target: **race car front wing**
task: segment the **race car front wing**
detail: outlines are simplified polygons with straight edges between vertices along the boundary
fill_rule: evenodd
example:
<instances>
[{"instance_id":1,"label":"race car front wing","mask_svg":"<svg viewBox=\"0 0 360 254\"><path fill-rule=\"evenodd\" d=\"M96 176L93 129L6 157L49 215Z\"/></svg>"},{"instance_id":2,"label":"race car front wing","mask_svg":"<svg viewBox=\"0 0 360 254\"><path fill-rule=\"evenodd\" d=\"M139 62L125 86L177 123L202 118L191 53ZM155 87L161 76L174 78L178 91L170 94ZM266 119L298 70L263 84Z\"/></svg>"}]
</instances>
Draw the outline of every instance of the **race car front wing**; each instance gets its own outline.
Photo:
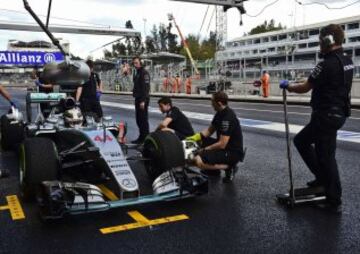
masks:
<instances>
[{"instance_id":1,"label":"race car front wing","mask_svg":"<svg viewBox=\"0 0 360 254\"><path fill-rule=\"evenodd\" d=\"M174 169L165 172L156 179L153 183L153 194L141 196L135 198L131 198L118 200L107 200L99 187L90 184L78 182L72 183L57 181L44 181L41 186L37 199L40 207L41 217L46 220L49 219L56 219L61 218L68 214L72 215L104 211L114 208L123 207L155 202L177 200L204 194L208 192L208 182L206 177L190 169Z\"/></svg>"}]
</instances>

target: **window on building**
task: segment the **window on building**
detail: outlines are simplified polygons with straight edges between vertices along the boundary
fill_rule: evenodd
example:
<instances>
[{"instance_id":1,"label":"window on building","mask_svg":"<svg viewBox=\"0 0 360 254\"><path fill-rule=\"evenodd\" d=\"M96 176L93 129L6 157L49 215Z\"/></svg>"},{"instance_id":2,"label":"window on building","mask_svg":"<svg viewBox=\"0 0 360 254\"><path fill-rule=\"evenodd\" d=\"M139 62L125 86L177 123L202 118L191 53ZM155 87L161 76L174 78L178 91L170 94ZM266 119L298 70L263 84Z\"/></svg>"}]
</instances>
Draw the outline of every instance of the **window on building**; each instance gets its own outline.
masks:
<instances>
[{"instance_id":1,"label":"window on building","mask_svg":"<svg viewBox=\"0 0 360 254\"><path fill-rule=\"evenodd\" d=\"M312 43L308 43L308 47L311 48L311 47L315 47L319 46L319 42L310 42Z\"/></svg>"},{"instance_id":2,"label":"window on building","mask_svg":"<svg viewBox=\"0 0 360 254\"><path fill-rule=\"evenodd\" d=\"M342 28L345 32L346 28L344 24L340 26L342 27Z\"/></svg>"},{"instance_id":3,"label":"window on building","mask_svg":"<svg viewBox=\"0 0 360 254\"><path fill-rule=\"evenodd\" d=\"M264 37L263 39L262 37L262 42L269 42L269 38L268 37Z\"/></svg>"},{"instance_id":4,"label":"window on building","mask_svg":"<svg viewBox=\"0 0 360 254\"><path fill-rule=\"evenodd\" d=\"M299 44L298 47L300 49L307 48L307 44L305 43L301 44Z\"/></svg>"},{"instance_id":5,"label":"window on building","mask_svg":"<svg viewBox=\"0 0 360 254\"><path fill-rule=\"evenodd\" d=\"M278 41L278 37L276 36L271 36L270 40L273 41Z\"/></svg>"},{"instance_id":6,"label":"window on building","mask_svg":"<svg viewBox=\"0 0 360 254\"><path fill-rule=\"evenodd\" d=\"M252 45L253 43L253 41L252 40L248 40L246 43L246 45Z\"/></svg>"},{"instance_id":7,"label":"window on building","mask_svg":"<svg viewBox=\"0 0 360 254\"><path fill-rule=\"evenodd\" d=\"M261 54L266 53L266 49L261 49L260 52Z\"/></svg>"},{"instance_id":8,"label":"window on building","mask_svg":"<svg viewBox=\"0 0 360 254\"><path fill-rule=\"evenodd\" d=\"M282 34L278 36L279 40L283 40L287 39L287 35L286 34Z\"/></svg>"},{"instance_id":9,"label":"window on building","mask_svg":"<svg viewBox=\"0 0 360 254\"><path fill-rule=\"evenodd\" d=\"M319 35L320 32L319 29L313 29L309 31L309 34L310 36Z\"/></svg>"},{"instance_id":10,"label":"window on building","mask_svg":"<svg viewBox=\"0 0 360 254\"><path fill-rule=\"evenodd\" d=\"M360 48L356 48L358 49L355 49L355 56L360 56Z\"/></svg>"},{"instance_id":11,"label":"window on building","mask_svg":"<svg viewBox=\"0 0 360 254\"><path fill-rule=\"evenodd\" d=\"M259 44L260 42L260 38L258 39L254 39L254 44Z\"/></svg>"},{"instance_id":12,"label":"window on building","mask_svg":"<svg viewBox=\"0 0 360 254\"><path fill-rule=\"evenodd\" d=\"M253 50L252 52L253 54L257 54L258 52L257 48L256 50Z\"/></svg>"},{"instance_id":13,"label":"window on building","mask_svg":"<svg viewBox=\"0 0 360 254\"><path fill-rule=\"evenodd\" d=\"M240 46L244 46L245 45L245 41L240 41L239 45L240 43Z\"/></svg>"},{"instance_id":14,"label":"window on building","mask_svg":"<svg viewBox=\"0 0 360 254\"><path fill-rule=\"evenodd\" d=\"M357 37L350 37L348 38L348 42L351 42L349 43L354 42L359 42L360 40L360 36L355 36Z\"/></svg>"},{"instance_id":15,"label":"window on building","mask_svg":"<svg viewBox=\"0 0 360 254\"><path fill-rule=\"evenodd\" d=\"M275 48L273 46L272 48L268 48L268 52L275 52Z\"/></svg>"},{"instance_id":16,"label":"window on building","mask_svg":"<svg viewBox=\"0 0 360 254\"><path fill-rule=\"evenodd\" d=\"M348 30L358 29L359 27L359 23L351 23L347 25Z\"/></svg>"}]
</instances>

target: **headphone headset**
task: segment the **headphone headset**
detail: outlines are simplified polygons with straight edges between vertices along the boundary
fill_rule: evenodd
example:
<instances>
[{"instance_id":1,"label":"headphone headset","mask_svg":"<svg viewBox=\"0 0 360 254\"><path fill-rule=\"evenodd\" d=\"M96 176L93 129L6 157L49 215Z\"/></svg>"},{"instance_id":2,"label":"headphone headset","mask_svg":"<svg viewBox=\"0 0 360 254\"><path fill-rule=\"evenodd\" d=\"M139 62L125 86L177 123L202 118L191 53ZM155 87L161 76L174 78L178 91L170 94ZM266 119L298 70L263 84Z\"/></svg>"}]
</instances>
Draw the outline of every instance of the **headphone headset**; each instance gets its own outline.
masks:
<instances>
[{"instance_id":1,"label":"headphone headset","mask_svg":"<svg viewBox=\"0 0 360 254\"><path fill-rule=\"evenodd\" d=\"M334 36L331 34L329 34L323 37L321 37L321 41L322 45L326 48L329 48L335 44Z\"/></svg>"}]
</instances>

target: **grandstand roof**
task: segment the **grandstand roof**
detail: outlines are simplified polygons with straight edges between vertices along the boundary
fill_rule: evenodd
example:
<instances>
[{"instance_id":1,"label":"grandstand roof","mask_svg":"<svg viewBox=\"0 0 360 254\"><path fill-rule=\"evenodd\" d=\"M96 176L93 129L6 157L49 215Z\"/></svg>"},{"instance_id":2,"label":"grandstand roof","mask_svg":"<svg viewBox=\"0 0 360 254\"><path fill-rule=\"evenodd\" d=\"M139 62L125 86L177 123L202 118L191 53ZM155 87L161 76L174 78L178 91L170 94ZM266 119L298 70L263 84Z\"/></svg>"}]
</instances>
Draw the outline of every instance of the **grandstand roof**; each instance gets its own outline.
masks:
<instances>
[{"instance_id":1,"label":"grandstand roof","mask_svg":"<svg viewBox=\"0 0 360 254\"><path fill-rule=\"evenodd\" d=\"M16 40L17 41L9 41L9 43L12 47L27 48L52 48L54 47L52 43L45 41L38 40L29 42L20 41Z\"/></svg>"},{"instance_id":2,"label":"grandstand roof","mask_svg":"<svg viewBox=\"0 0 360 254\"><path fill-rule=\"evenodd\" d=\"M325 21L302 26L294 27L291 28L274 31L258 34L239 37L233 39L228 41L229 42L234 42L246 40L275 35L293 32L310 29L312 29L325 26L332 23L335 24L345 24L360 20L360 15L356 15L358 16L355 16L339 19Z\"/></svg>"}]
</instances>

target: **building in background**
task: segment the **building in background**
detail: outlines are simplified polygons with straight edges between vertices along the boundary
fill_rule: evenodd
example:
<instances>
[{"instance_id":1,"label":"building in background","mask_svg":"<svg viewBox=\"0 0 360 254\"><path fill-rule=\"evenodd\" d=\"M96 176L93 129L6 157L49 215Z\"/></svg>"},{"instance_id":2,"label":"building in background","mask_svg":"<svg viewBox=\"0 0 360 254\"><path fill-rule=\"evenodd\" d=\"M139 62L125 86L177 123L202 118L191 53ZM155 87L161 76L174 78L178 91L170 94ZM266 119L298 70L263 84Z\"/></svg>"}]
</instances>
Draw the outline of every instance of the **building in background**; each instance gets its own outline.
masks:
<instances>
[{"instance_id":1,"label":"building in background","mask_svg":"<svg viewBox=\"0 0 360 254\"><path fill-rule=\"evenodd\" d=\"M319 60L320 47L319 46L319 34L321 28L331 23L340 24L343 28L345 32L345 40L343 46L347 54L351 56L356 67L354 72L356 77L360 77L360 15L352 17L329 21L303 26L276 31L236 38L227 42L225 50L219 51L216 54L217 67L221 69L229 70L233 73L233 77L239 78L243 80L250 80L258 78L263 70L267 70L273 78L296 78L307 77L312 68L316 65Z\"/></svg>"}]
</instances>

